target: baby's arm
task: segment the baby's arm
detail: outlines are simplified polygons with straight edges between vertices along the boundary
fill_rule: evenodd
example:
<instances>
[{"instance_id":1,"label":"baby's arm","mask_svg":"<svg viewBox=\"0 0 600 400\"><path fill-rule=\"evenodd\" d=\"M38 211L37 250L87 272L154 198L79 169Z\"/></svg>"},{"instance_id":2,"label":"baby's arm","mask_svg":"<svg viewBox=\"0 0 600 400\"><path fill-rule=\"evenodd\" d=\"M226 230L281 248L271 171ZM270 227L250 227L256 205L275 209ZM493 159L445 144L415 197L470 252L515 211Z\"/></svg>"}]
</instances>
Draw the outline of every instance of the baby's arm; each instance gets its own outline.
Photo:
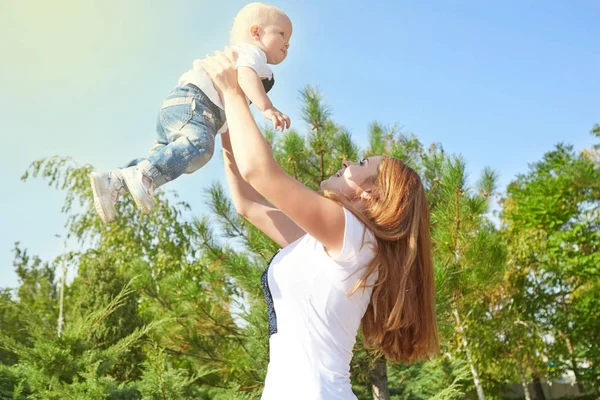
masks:
<instances>
[{"instance_id":1,"label":"baby's arm","mask_svg":"<svg viewBox=\"0 0 600 400\"><path fill-rule=\"evenodd\" d=\"M249 67L238 67L238 83L245 94L256 107L262 112L273 107L273 105L266 93L260 79L255 71Z\"/></svg>"},{"instance_id":2,"label":"baby's arm","mask_svg":"<svg viewBox=\"0 0 600 400\"><path fill-rule=\"evenodd\" d=\"M272 121L275 129L280 128L282 131L290 127L290 118L275 108L266 93L262 83L255 70L249 67L240 67L237 69L238 73L238 82L241 88L250 101L262 112L264 116Z\"/></svg>"}]
</instances>

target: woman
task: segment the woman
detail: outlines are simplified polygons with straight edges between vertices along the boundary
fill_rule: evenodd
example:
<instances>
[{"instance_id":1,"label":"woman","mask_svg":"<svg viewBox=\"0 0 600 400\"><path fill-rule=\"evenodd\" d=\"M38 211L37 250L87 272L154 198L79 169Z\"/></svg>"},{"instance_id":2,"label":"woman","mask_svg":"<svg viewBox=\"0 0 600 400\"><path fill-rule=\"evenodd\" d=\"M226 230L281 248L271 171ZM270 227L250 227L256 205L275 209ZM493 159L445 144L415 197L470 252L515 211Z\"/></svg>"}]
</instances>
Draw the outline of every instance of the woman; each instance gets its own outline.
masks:
<instances>
[{"instance_id":1,"label":"woman","mask_svg":"<svg viewBox=\"0 0 600 400\"><path fill-rule=\"evenodd\" d=\"M425 358L439 349L435 317L434 284L427 201L421 180L413 170L397 159L378 156L356 162L343 162L339 171L320 184L324 194L317 193L285 173L274 160L270 147L259 130L250 112L244 95L238 86L236 72L231 62L236 55L217 52L216 57L206 57L202 65L222 94L230 132L222 137L228 183L236 210L283 248L272 260L262 279L269 309L270 359L262 399L356 399L350 385L350 363L358 329L361 324L366 346L380 350L389 360L409 362Z\"/></svg>"}]
</instances>

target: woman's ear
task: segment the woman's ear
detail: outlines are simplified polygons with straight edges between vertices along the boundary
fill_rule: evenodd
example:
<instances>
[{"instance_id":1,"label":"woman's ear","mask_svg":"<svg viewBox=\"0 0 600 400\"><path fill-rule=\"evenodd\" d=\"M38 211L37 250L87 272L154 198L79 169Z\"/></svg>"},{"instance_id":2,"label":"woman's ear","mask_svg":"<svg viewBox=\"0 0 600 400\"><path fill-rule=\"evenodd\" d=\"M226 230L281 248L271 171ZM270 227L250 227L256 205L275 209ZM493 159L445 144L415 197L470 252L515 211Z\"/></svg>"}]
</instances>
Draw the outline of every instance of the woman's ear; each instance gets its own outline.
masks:
<instances>
[{"instance_id":1,"label":"woman's ear","mask_svg":"<svg viewBox=\"0 0 600 400\"><path fill-rule=\"evenodd\" d=\"M360 185L363 190L363 191L360 196L361 200L371 199L376 196L376 194L375 179L369 178L368 178Z\"/></svg>"},{"instance_id":2,"label":"woman's ear","mask_svg":"<svg viewBox=\"0 0 600 400\"><path fill-rule=\"evenodd\" d=\"M361 200L369 200L373 198L372 194L371 189L370 189L363 191L360 196Z\"/></svg>"},{"instance_id":3,"label":"woman's ear","mask_svg":"<svg viewBox=\"0 0 600 400\"><path fill-rule=\"evenodd\" d=\"M366 181L361 185L363 189L362 193L360 195L360 199L364 201L365 200L375 200L379 198L380 197L380 193L379 189L376 185L375 183L375 179L369 179Z\"/></svg>"}]
</instances>

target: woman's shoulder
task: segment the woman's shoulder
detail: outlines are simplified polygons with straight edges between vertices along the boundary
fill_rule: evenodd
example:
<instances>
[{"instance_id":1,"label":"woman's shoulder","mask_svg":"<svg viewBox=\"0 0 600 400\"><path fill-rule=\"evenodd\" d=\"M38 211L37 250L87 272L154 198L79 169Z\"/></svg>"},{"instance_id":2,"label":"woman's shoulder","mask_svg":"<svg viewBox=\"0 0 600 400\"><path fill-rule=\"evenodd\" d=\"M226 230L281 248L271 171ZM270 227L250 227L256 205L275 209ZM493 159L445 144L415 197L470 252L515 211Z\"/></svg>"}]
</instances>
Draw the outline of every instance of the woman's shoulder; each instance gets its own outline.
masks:
<instances>
[{"instance_id":1,"label":"woman's shoulder","mask_svg":"<svg viewBox=\"0 0 600 400\"><path fill-rule=\"evenodd\" d=\"M366 240L371 241L375 241L375 236L371 230L365 225L365 223L350 210L344 207L343 208L345 216L345 220L344 233L352 233L360 231L360 232L365 234Z\"/></svg>"},{"instance_id":2,"label":"woman's shoulder","mask_svg":"<svg viewBox=\"0 0 600 400\"><path fill-rule=\"evenodd\" d=\"M341 265L359 264L368 263L373 256L376 248L376 240L374 235L362 221L351 211L343 206L344 216L344 225L339 228L344 230L342 247L339 253L334 253L326 249L324 245L315 238L309 234L305 234L292 243L281 249L282 255L302 253L304 258L307 252L313 249Z\"/></svg>"},{"instance_id":3,"label":"woman's shoulder","mask_svg":"<svg viewBox=\"0 0 600 400\"><path fill-rule=\"evenodd\" d=\"M355 214L346 208L343 208L345 216L344 232L344 236L342 248L339 254L332 256L330 255L333 260L339 263L360 263L369 260L373 257L375 250L376 242L374 234L368 228Z\"/></svg>"}]
</instances>

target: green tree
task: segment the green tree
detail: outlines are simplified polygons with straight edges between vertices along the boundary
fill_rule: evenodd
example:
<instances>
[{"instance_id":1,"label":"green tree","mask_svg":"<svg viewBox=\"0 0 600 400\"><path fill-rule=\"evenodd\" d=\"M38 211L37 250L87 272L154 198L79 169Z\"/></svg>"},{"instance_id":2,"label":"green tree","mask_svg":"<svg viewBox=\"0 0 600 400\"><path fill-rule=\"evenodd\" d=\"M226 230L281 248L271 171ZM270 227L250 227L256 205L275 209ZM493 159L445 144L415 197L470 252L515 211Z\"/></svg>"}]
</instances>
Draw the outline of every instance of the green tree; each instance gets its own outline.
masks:
<instances>
[{"instance_id":1,"label":"green tree","mask_svg":"<svg viewBox=\"0 0 600 400\"><path fill-rule=\"evenodd\" d=\"M74 308L70 315L93 309L97 302L85 288L88 280L102 281L112 272L102 271L105 267L115 272L115 276L95 289L95 297L107 298L124 282L120 277L136 277L134 284L140 300L128 301L123 314L117 315L106 323L103 330L98 330L93 342L100 348L110 345L110 332L125 336L139 323L135 313L125 321L124 317L138 301L138 311L145 321L155 321L170 317L172 322L157 326L154 338L170 358L170 363L189 372L190 376L201 375L192 385L224 389L239 382L243 382L242 391L257 392L264 377L253 366L257 357L247 351L242 329L235 324L230 308L236 289L220 264L233 263L234 267L247 263L244 257L222 246L210 228L208 219L187 221L184 214L190 209L186 203L174 202L164 193L158 193L156 209L149 215L140 214L129 196L117 205L120 217L113 223L106 225L96 216L87 177L91 170L91 166L78 166L69 159L59 157L34 162L23 178L40 177L47 179L49 185L65 190L65 205L62 210L67 216L67 227L70 237L76 240L81 249L68 254L72 264L80 269L81 276L74 282L71 303ZM119 372L123 378L133 378L141 368L139 364ZM245 354L246 362L239 362L238 354ZM125 359L120 366L125 367Z\"/></svg>"},{"instance_id":2,"label":"green tree","mask_svg":"<svg viewBox=\"0 0 600 400\"><path fill-rule=\"evenodd\" d=\"M13 250L14 256L13 265L19 280L19 287L14 292L21 303L30 308L48 328L56 329L58 316L58 293L55 281L54 269L48 263L44 263L39 257L29 255L26 249L22 249L17 241ZM20 342L24 342L23 326L15 309L9 305L13 302L13 290L6 288L0 290L0 328L6 333ZM0 349L0 364L12 365L18 361L17 355L6 349Z\"/></svg>"},{"instance_id":3,"label":"green tree","mask_svg":"<svg viewBox=\"0 0 600 400\"><path fill-rule=\"evenodd\" d=\"M435 244L434 257L438 270L438 286L446 292L439 297L447 299L448 308L441 310L440 317L442 324L454 324L453 336L456 340L448 343L450 352L463 352L470 370L478 398L482 400L486 397L478 366L486 355L480 351L490 334L481 323L483 315L488 312L486 299L490 294L490 290L501 277L504 269L505 253L503 244L497 230L487 216L491 196L495 195L497 176L492 170L485 169L474 187L469 186L467 182L466 163L461 157L447 157L443 160L435 195L435 206L432 211L432 237Z\"/></svg>"},{"instance_id":4,"label":"green tree","mask_svg":"<svg viewBox=\"0 0 600 400\"><path fill-rule=\"evenodd\" d=\"M391 400L418 400L422 399L435 400L455 400L464 399L468 387L468 383L471 378L468 366L462 359L445 356L428 361L407 366L395 365L390 366L390 386ZM403 384L398 385L399 381Z\"/></svg>"},{"instance_id":5,"label":"green tree","mask_svg":"<svg viewBox=\"0 0 600 400\"><path fill-rule=\"evenodd\" d=\"M9 337L17 338L20 336L20 332L23 328L20 323L17 312L10 305L12 302L12 295L10 289L0 289L0 327ZM0 365L12 365L18 361L17 355L0 347Z\"/></svg>"},{"instance_id":6,"label":"green tree","mask_svg":"<svg viewBox=\"0 0 600 400\"><path fill-rule=\"evenodd\" d=\"M509 185L502 215L505 233L508 238L513 270L522 270L523 281L522 290L528 293L533 312L527 316L529 323L539 323L543 329L542 333L552 338L547 344L546 356L550 359L547 371L550 377L563 374L566 368L572 370L575 374L580 391L584 391L583 382L587 381L598 387L598 348L592 343L598 343L600 334L597 322L600 310L598 298L600 255L600 172L594 160L592 149L582 153L576 153L570 145L558 144L554 150L546 153L541 161L531 165L528 173L520 176ZM530 245L519 247L526 240Z\"/></svg>"},{"instance_id":7,"label":"green tree","mask_svg":"<svg viewBox=\"0 0 600 400\"><path fill-rule=\"evenodd\" d=\"M108 303L120 293L129 281L124 274L102 256L98 257L94 252L80 258L78 266L78 275L70 286L70 293L67 305L67 323L78 316L86 316ZM109 315L102 319L99 326L90 339L96 348L103 349L110 347L143 326L143 322L138 312L139 293L133 292L122 300L120 306ZM140 376L142 362L144 358L140 344L136 345L121 356L110 373L118 382L136 381Z\"/></svg>"},{"instance_id":8,"label":"green tree","mask_svg":"<svg viewBox=\"0 0 600 400\"><path fill-rule=\"evenodd\" d=\"M16 273L19 279L19 286L17 292L17 297L21 303L31 308L41 319L46 326L52 326L56 329L58 317L58 290L55 280L55 267L50 266L50 264L41 260L38 256L30 256L26 249L21 249L17 241L14 250L14 259L13 264Z\"/></svg>"},{"instance_id":9,"label":"green tree","mask_svg":"<svg viewBox=\"0 0 600 400\"><path fill-rule=\"evenodd\" d=\"M108 395L121 399L135 399L135 387L129 384L117 383L108 373L123 355L161 322L157 321L133 332L113 345L101 349L95 345L95 335L102 326L102 322L123 304L122 300L131 294L131 289L125 288L120 294L101 308L95 310L87 315L76 316L65 328L61 336L57 335L54 327L48 325L43 319L43 314L22 302L12 302L3 306L15 309L24 328L21 332L25 340L18 340L0 328L0 348L8 350L17 355L19 362L1 371L0 376L10 376L9 387L5 386L1 389L11 394L11 398L18 399L32 398L45 399L106 399Z\"/></svg>"}]
</instances>

